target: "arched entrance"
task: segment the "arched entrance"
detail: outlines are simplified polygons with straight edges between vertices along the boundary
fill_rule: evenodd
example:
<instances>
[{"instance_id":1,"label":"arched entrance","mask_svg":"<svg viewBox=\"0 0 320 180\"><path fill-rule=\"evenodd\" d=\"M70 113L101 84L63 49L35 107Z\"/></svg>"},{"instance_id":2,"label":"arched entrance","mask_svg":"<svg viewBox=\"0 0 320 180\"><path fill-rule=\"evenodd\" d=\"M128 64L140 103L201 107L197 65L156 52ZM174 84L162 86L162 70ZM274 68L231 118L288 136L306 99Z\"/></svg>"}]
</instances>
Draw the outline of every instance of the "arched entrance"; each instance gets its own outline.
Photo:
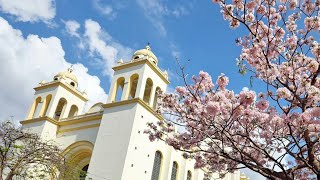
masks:
<instances>
[{"instance_id":1,"label":"arched entrance","mask_svg":"<svg viewBox=\"0 0 320 180\"><path fill-rule=\"evenodd\" d=\"M66 158L68 162L72 163L79 171L79 179L81 180L85 180L86 177L88 173L87 173L89 166L92 153L93 149L93 145L91 142L87 141L79 141L77 142L76 142L67 147L63 153L63 154Z\"/></svg>"}]
</instances>

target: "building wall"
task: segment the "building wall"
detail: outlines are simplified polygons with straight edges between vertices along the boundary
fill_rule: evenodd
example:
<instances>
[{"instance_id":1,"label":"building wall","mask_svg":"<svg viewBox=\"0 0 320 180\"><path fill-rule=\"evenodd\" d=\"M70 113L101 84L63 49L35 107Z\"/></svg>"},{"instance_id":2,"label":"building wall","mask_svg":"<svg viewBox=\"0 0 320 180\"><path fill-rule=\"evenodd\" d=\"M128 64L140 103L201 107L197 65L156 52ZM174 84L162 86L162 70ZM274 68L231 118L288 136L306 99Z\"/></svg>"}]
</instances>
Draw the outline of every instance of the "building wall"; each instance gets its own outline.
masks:
<instances>
[{"instance_id":1,"label":"building wall","mask_svg":"<svg viewBox=\"0 0 320 180\"><path fill-rule=\"evenodd\" d=\"M92 112L85 114L81 113L86 102L67 89L61 86L47 88L36 91L34 100L39 97L44 100L49 94L53 95L47 113L48 118L38 118L39 115L22 123L24 128L36 133L40 134L42 138L55 140L67 157L72 157L72 153L78 153L87 152L84 160L78 162L83 166L90 163L87 177L96 180L104 179L115 180L147 180L151 179L155 155L158 150L162 155L161 171L159 180L166 180L171 179L173 161L178 163L178 171L177 180L186 180L188 170L192 175L192 180L203 180L204 176L204 172L199 169L194 170L194 160L187 160L182 157L182 153L175 150L161 141L150 142L147 135L143 133L147 128L147 123L161 120L160 116L154 115L153 104L156 88L158 87L165 92L168 82L159 76L160 70L157 74L152 64L141 63L137 65L115 71L111 85L107 104L102 105L104 108L103 112ZM112 94L114 93L117 80L122 77L125 79L124 86L122 93L129 93L129 88L130 78L134 73L139 75L135 98L129 99L122 95L120 102L116 102L112 101ZM56 108L60 98L65 98L67 101L63 116L58 120L53 119ZM143 99L146 82L149 77L153 84L149 102L144 102ZM78 108L78 115L71 118L67 118L71 107L74 103ZM240 172L227 175L223 180L236 180L240 179ZM216 173L214 176L218 177Z\"/></svg>"}]
</instances>

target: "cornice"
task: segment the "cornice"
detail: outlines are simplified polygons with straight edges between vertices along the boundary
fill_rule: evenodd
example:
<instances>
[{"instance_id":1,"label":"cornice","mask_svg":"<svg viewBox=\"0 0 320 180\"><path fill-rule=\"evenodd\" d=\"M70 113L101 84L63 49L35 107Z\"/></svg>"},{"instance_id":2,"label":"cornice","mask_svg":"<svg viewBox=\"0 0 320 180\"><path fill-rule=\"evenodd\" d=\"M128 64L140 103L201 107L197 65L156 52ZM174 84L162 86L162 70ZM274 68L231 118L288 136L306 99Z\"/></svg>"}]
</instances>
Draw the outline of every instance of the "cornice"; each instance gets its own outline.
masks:
<instances>
[{"instance_id":1,"label":"cornice","mask_svg":"<svg viewBox=\"0 0 320 180\"><path fill-rule=\"evenodd\" d=\"M112 68L115 71L125 69L131 67L137 66L139 65L146 64L155 72L156 72L159 77L167 84L169 84L170 83L166 76L163 73L158 67L149 61L150 60L144 59L146 60L142 60L130 62L121 64Z\"/></svg>"},{"instance_id":2,"label":"cornice","mask_svg":"<svg viewBox=\"0 0 320 180\"><path fill-rule=\"evenodd\" d=\"M134 98L134 99L119 101L120 102L115 102L102 105L103 108L108 109L106 108L111 108L120 106L125 105L137 103L144 107L147 110L155 116L160 120L163 120L164 119L162 115L157 114L148 104L141 99L139 98Z\"/></svg>"},{"instance_id":3,"label":"cornice","mask_svg":"<svg viewBox=\"0 0 320 180\"><path fill-rule=\"evenodd\" d=\"M86 102L89 100L86 98L79 92L67 85L61 82L57 81L56 82L48 83L34 88L34 90L38 91L41 90L53 87L61 86L73 94L81 99Z\"/></svg>"},{"instance_id":4,"label":"cornice","mask_svg":"<svg viewBox=\"0 0 320 180\"><path fill-rule=\"evenodd\" d=\"M59 123L59 122L49 117L45 116L43 117L42 117L30 119L20 121L21 124L23 125L32 123L44 121L48 121L52 123L53 124L58 125Z\"/></svg>"},{"instance_id":5,"label":"cornice","mask_svg":"<svg viewBox=\"0 0 320 180\"><path fill-rule=\"evenodd\" d=\"M58 133L62 133L74 131L86 129L98 127L100 126L100 123L96 123L98 124L92 124L78 127L65 129L61 130L58 130Z\"/></svg>"},{"instance_id":6,"label":"cornice","mask_svg":"<svg viewBox=\"0 0 320 180\"><path fill-rule=\"evenodd\" d=\"M101 120L102 118L102 114L98 114L100 115L88 116L84 116L80 118L75 117L75 119L63 121L58 121L49 117L46 116L37 118L20 121L21 124L23 125L37 122L44 121L48 121L58 126L59 127L71 125L76 125L82 123L88 122L96 120Z\"/></svg>"}]
</instances>

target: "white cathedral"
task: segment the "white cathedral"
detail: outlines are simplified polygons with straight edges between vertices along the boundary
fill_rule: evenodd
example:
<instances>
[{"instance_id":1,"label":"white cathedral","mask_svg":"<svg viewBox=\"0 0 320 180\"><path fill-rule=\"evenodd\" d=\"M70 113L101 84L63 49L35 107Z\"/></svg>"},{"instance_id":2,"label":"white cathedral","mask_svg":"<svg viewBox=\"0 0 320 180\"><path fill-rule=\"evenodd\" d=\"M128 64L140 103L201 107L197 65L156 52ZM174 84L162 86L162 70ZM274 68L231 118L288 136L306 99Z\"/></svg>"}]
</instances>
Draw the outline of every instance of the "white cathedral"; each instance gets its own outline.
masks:
<instances>
[{"instance_id":1,"label":"white cathedral","mask_svg":"<svg viewBox=\"0 0 320 180\"><path fill-rule=\"evenodd\" d=\"M109 95L106 103L98 103L94 105L86 112L82 114L85 105L88 100L85 93L79 91L77 78L70 69L65 72L61 72L54 76L52 82L41 82L35 89L34 99L26 120L20 121L24 128L39 134L43 139L56 141L63 150L63 154L66 158L75 161L79 168L87 172L86 179L99 180L203 180L204 172L200 169L194 169L194 160L183 159L180 152L160 141L150 142L147 135L143 133L147 128L146 123L164 120L162 116L155 113L155 109L157 105L157 90L165 91L169 82L167 73L162 71L157 65L159 61L148 45L146 48L136 51L129 62L119 61L117 65L113 67L114 75L110 87ZM224 176L224 180L243 180L248 179L238 171Z\"/></svg>"}]
</instances>

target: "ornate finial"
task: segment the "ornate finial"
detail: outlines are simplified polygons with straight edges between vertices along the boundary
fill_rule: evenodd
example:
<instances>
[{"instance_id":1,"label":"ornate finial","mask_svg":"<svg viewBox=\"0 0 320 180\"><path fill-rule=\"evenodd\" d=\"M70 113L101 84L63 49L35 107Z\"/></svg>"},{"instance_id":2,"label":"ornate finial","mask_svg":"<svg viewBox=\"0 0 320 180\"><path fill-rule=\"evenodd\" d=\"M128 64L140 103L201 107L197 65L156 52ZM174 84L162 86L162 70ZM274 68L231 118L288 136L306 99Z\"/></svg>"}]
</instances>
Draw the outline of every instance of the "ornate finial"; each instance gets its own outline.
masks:
<instances>
[{"instance_id":1,"label":"ornate finial","mask_svg":"<svg viewBox=\"0 0 320 180\"><path fill-rule=\"evenodd\" d=\"M148 42L146 47L144 48L151 51L150 43Z\"/></svg>"},{"instance_id":2,"label":"ornate finial","mask_svg":"<svg viewBox=\"0 0 320 180\"><path fill-rule=\"evenodd\" d=\"M121 59L116 63L121 64L124 62L123 59Z\"/></svg>"},{"instance_id":3,"label":"ornate finial","mask_svg":"<svg viewBox=\"0 0 320 180\"><path fill-rule=\"evenodd\" d=\"M43 80L38 84L41 85L42 85L46 83L45 80Z\"/></svg>"},{"instance_id":4,"label":"ornate finial","mask_svg":"<svg viewBox=\"0 0 320 180\"><path fill-rule=\"evenodd\" d=\"M73 72L73 65L71 65L69 69L68 67L68 70L70 73Z\"/></svg>"}]
</instances>

